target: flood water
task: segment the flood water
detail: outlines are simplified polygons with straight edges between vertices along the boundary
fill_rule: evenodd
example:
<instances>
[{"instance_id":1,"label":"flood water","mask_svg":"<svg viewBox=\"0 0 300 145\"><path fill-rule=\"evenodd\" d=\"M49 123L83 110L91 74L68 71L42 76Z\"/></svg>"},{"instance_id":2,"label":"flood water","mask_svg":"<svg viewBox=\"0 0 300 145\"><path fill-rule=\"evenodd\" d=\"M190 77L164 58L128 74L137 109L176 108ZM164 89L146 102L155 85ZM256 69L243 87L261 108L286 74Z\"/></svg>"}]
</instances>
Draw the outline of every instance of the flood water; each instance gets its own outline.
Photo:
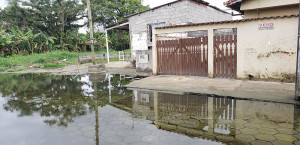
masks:
<instances>
[{"instance_id":1,"label":"flood water","mask_svg":"<svg viewBox=\"0 0 300 145\"><path fill-rule=\"evenodd\" d=\"M201 144L205 145L232 144L256 144L261 145L270 144L277 145L300 144L300 107L295 105L266 102L262 102L200 96L173 94L141 90L129 90L122 87L131 81L132 77L123 75L111 75L107 74L99 75L67 76L61 76L46 74L7 74L0 76L0 145L103 145L108 144L129 145L133 144L176 145Z\"/></svg>"}]
</instances>

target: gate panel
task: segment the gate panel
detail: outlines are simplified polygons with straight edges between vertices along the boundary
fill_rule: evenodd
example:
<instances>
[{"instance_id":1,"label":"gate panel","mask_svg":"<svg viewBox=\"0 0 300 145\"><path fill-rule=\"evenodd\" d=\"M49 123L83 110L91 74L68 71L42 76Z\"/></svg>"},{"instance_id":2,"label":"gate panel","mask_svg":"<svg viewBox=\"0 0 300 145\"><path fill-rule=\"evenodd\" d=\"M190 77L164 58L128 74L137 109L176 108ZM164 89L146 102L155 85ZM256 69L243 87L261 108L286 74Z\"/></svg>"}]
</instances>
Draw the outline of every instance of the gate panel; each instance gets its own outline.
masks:
<instances>
[{"instance_id":1,"label":"gate panel","mask_svg":"<svg viewBox=\"0 0 300 145\"><path fill-rule=\"evenodd\" d=\"M236 78L237 74L237 35L224 35L222 36L214 36L214 77L232 78Z\"/></svg>"},{"instance_id":2,"label":"gate panel","mask_svg":"<svg viewBox=\"0 0 300 145\"><path fill-rule=\"evenodd\" d=\"M207 59L208 53L207 48L208 50L208 37L202 37L200 38L194 38L174 40L157 40L157 46L158 74L171 75L182 75L203 76L208 76L208 63Z\"/></svg>"}]
</instances>

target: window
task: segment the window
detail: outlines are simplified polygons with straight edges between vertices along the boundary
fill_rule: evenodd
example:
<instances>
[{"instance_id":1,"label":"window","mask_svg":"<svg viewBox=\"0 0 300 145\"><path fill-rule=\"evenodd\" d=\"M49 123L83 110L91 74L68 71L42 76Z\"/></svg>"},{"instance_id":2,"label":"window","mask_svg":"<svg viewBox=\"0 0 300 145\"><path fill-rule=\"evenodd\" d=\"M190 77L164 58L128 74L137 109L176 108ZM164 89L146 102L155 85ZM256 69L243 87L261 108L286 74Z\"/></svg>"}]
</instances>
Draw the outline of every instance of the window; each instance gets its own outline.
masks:
<instances>
[{"instance_id":1,"label":"window","mask_svg":"<svg viewBox=\"0 0 300 145\"><path fill-rule=\"evenodd\" d=\"M161 27L165 26L165 22L162 22L160 23L149 24L147 25L148 29L148 42L152 42L152 30L157 27Z\"/></svg>"}]
</instances>

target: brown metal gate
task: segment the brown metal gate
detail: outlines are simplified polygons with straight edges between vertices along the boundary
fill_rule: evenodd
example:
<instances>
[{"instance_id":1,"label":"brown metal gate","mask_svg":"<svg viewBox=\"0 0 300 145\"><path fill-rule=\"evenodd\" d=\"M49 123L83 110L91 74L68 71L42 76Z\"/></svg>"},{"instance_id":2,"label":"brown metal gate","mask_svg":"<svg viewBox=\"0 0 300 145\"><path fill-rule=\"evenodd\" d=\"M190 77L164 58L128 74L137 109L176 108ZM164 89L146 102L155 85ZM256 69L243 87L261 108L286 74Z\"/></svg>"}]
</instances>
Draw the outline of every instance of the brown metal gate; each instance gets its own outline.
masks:
<instances>
[{"instance_id":1,"label":"brown metal gate","mask_svg":"<svg viewBox=\"0 0 300 145\"><path fill-rule=\"evenodd\" d=\"M237 35L224 35L222 36L214 36L214 77L232 78L236 78L237 74Z\"/></svg>"},{"instance_id":2,"label":"brown metal gate","mask_svg":"<svg viewBox=\"0 0 300 145\"><path fill-rule=\"evenodd\" d=\"M158 74L173 75L183 75L204 76L208 76L208 60L207 62L208 50L207 52L208 37L203 37L199 38L193 38L174 40L157 40L157 48L158 70Z\"/></svg>"}]
</instances>

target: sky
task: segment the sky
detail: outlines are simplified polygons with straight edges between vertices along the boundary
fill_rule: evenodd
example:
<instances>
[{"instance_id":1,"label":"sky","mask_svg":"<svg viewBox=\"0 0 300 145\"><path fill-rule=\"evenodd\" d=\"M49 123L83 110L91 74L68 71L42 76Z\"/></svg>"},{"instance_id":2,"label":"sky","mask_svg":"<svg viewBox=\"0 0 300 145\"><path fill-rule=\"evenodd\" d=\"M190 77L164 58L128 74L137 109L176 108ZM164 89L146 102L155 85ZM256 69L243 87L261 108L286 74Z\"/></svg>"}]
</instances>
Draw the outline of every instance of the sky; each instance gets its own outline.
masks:
<instances>
[{"instance_id":1,"label":"sky","mask_svg":"<svg viewBox=\"0 0 300 145\"><path fill-rule=\"evenodd\" d=\"M0 0L0 8L5 8L3 7L7 6L7 0Z\"/></svg>"}]
</instances>

